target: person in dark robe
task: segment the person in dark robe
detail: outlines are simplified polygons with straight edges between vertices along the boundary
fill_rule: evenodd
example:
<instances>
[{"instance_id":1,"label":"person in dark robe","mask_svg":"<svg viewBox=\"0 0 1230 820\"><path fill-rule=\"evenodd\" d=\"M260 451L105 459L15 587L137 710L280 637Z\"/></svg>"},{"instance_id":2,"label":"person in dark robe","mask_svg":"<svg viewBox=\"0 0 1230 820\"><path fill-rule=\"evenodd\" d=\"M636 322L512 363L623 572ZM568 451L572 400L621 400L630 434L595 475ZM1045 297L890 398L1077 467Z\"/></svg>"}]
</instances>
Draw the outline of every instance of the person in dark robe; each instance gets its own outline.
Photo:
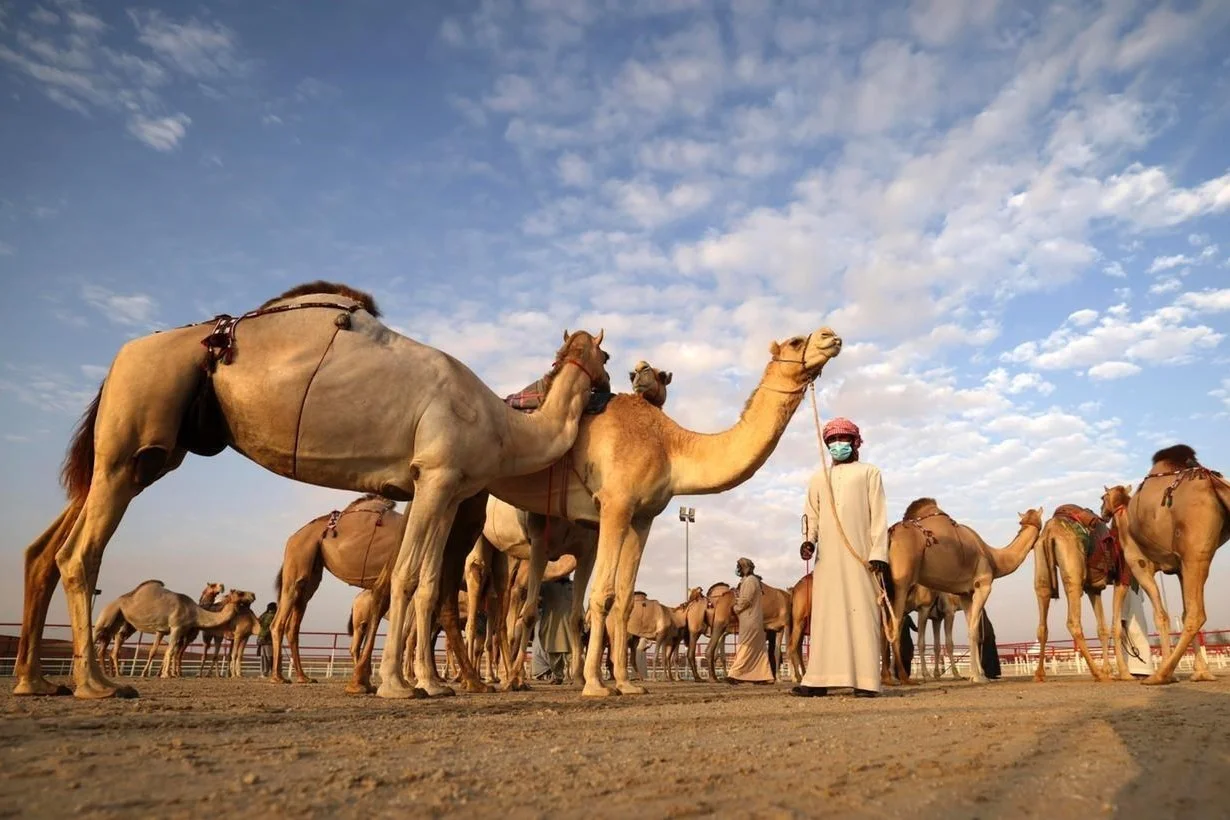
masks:
<instances>
[{"instance_id":1,"label":"person in dark robe","mask_svg":"<svg viewBox=\"0 0 1230 820\"><path fill-rule=\"evenodd\" d=\"M981 645L980 649L982 666L987 679L999 679L1002 674L998 651L995 638L995 631L984 607L982 618L982 626Z\"/></svg>"}]
</instances>

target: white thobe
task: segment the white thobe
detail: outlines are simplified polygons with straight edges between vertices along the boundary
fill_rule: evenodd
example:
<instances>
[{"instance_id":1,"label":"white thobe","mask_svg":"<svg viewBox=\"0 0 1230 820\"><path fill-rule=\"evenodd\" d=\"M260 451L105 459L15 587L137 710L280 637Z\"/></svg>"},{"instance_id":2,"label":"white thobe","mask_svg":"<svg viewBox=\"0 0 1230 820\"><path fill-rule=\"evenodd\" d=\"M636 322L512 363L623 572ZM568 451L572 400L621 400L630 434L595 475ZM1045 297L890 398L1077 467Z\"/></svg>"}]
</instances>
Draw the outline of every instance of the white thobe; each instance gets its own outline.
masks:
<instances>
[{"instance_id":1,"label":"white thobe","mask_svg":"<svg viewBox=\"0 0 1230 820\"><path fill-rule=\"evenodd\" d=\"M1144 600L1142 591L1129 587L1124 599L1121 616L1125 623L1124 647L1129 673L1133 675L1151 675L1154 671L1151 651L1145 619Z\"/></svg>"},{"instance_id":2,"label":"white thobe","mask_svg":"<svg viewBox=\"0 0 1230 820\"><path fill-rule=\"evenodd\" d=\"M764 625L761 583L755 575L748 575L742 579L737 589L734 610L738 620L738 639L736 655L732 664L728 667L727 676L732 679L752 682L773 681L773 675L767 652L767 641Z\"/></svg>"},{"instance_id":3,"label":"white thobe","mask_svg":"<svg viewBox=\"0 0 1230 820\"><path fill-rule=\"evenodd\" d=\"M877 692L881 690L881 626L876 583L869 570L848 551L832 514L823 467L814 474L808 488L805 510L807 539L817 545L813 582L809 653L802 685L813 687L850 687ZM831 475L834 504L851 548L864 561L888 561L887 506L880 470L870 464L854 462L833 464Z\"/></svg>"}]
</instances>

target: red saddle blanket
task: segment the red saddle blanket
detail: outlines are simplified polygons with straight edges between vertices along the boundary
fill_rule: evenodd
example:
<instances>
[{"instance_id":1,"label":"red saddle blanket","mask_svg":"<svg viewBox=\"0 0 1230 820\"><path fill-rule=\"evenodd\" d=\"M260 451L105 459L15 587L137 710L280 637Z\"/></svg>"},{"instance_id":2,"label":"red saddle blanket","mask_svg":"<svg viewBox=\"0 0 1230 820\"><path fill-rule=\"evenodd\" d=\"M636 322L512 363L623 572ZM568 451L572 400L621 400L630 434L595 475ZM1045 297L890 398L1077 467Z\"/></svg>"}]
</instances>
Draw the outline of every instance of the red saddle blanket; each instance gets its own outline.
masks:
<instances>
[{"instance_id":1,"label":"red saddle blanket","mask_svg":"<svg viewBox=\"0 0 1230 820\"><path fill-rule=\"evenodd\" d=\"M1085 591L1098 591L1109 585L1125 585L1131 580L1125 557L1116 532L1111 529L1091 510L1075 505L1063 505L1055 509L1054 515L1062 520L1072 532L1082 539L1086 561L1086 573L1084 587Z\"/></svg>"}]
</instances>

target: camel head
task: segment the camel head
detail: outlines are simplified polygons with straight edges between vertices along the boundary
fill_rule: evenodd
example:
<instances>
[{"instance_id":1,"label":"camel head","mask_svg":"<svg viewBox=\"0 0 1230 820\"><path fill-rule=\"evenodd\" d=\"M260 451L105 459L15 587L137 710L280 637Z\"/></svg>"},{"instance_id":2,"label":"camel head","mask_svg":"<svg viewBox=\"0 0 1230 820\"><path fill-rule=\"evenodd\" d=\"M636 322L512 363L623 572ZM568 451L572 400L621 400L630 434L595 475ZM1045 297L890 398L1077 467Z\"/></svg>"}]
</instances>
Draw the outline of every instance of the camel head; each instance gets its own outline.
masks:
<instances>
[{"instance_id":1,"label":"camel head","mask_svg":"<svg viewBox=\"0 0 1230 820\"><path fill-rule=\"evenodd\" d=\"M1032 526L1040 531L1043 526L1043 508L1040 507L1035 509L1030 509L1023 513L1019 513L1019 521L1022 529Z\"/></svg>"},{"instance_id":2,"label":"camel head","mask_svg":"<svg viewBox=\"0 0 1230 820\"><path fill-rule=\"evenodd\" d=\"M1164 464L1176 470L1199 466L1194 448L1184 444L1177 444L1158 451L1152 456L1152 463L1155 467L1160 464Z\"/></svg>"},{"instance_id":3,"label":"camel head","mask_svg":"<svg viewBox=\"0 0 1230 820\"><path fill-rule=\"evenodd\" d=\"M825 364L840 353L842 346L842 340L831 328L823 327L805 336L795 336L781 343L772 342L770 346L772 361L786 366L785 371L796 381L801 384L806 384L815 380L820 374Z\"/></svg>"},{"instance_id":4,"label":"camel head","mask_svg":"<svg viewBox=\"0 0 1230 820\"><path fill-rule=\"evenodd\" d=\"M210 595L215 596L223 594L225 591L225 585L219 582L207 582L201 595L206 596Z\"/></svg>"},{"instance_id":5,"label":"camel head","mask_svg":"<svg viewBox=\"0 0 1230 820\"><path fill-rule=\"evenodd\" d=\"M667 395L667 388L673 377L673 373L654 368L649 363L642 360L638 362L629 374L634 393L641 395L652 404L660 408L664 405Z\"/></svg>"},{"instance_id":6,"label":"camel head","mask_svg":"<svg viewBox=\"0 0 1230 820\"><path fill-rule=\"evenodd\" d=\"M687 598L688 603L698 600L703 597L703 593L701 587L694 587L689 590Z\"/></svg>"},{"instance_id":7,"label":"camel head","mask_svg":"<svg viewBox=\"0 0 1230 820\"><path fill-rule=\"evenodd\" d=\"M600 330L596 337L585 331L576 331L572 333L565 329L563 335L563 344L557 352L549 375L556 375L563 365L570 363L579 367L591 378L591 389L602 391L610 391L610 379L605 367L610 355L601 349L600 345L604 337L604 330Z\"/></svg>"},{"instance_id":8,"label":"camel head","mask_svg":"<svg viewBox=\"0 0 1230 820\"><path fill-rule=\"evenodd\" d=\"M231 589L224 600L224 605L234 603L239 611L250 609L256 598L254 592Z\"/></svg>"},{"instance_id":9,"label":"camel head","mask_svg":"<svg viewBox=\"0 0 1230 820\"><path fill-rule=\"evenodd\" d=\"M1123 485L1104 487L1104 492L1101 498L1101 518L1106 522L1110 522L1113 518L1118 509L1126 507L1130 500L1131 494L1131 487Z\"/></svg>"}]
</instances>

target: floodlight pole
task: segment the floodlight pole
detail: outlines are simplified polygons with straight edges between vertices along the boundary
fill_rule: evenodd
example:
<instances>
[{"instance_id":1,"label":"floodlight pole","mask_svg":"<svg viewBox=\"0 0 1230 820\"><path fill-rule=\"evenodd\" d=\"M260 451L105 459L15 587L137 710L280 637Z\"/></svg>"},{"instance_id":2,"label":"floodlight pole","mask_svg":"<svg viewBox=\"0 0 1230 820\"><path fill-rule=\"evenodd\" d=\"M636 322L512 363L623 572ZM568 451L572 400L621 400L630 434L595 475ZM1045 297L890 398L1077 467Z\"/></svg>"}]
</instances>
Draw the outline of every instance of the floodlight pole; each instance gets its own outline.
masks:
<instances>
[{"instance_id":1,"label":"floodlight pole","mask_svg":"<svg viewBox=\"0 0 1230 820\"><path fill-rule=\"evenodd\" d=\"M695 508L689 507L681 506L679 510L679 520L685 524L685 582L684 599L686 600L690 592L690 523L695 523Z\"/></svg>"}]
</instances>

